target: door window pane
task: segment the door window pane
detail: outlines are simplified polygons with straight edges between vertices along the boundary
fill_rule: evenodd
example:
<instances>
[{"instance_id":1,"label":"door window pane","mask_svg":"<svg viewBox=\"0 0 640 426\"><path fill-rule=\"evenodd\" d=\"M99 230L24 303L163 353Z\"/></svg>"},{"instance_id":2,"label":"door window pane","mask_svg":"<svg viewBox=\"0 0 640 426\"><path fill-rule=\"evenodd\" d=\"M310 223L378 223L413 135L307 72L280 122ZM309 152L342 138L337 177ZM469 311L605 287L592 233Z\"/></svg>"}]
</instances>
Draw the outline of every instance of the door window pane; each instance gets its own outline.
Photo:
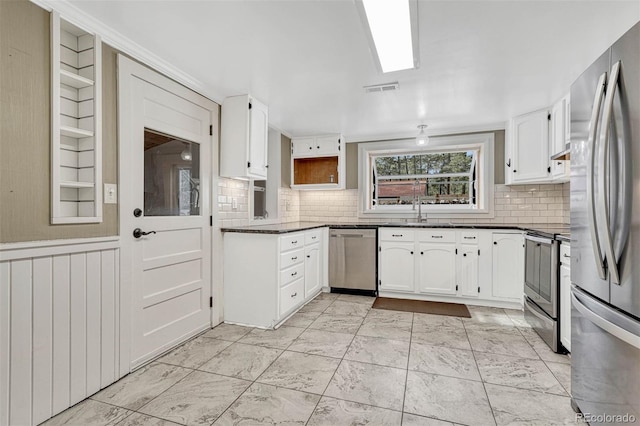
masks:
<instances>
[{"instance_id":1,"label":"door window pane","mask_svg":"<svg viewBox=\"0 0 640 426\"><path fill-rule=\"evenodd\" d=\"M183 216L200 215L200 161L199 144L180 139L145 129L144 134L144 216Z\"/></svg>"}]
</instances>

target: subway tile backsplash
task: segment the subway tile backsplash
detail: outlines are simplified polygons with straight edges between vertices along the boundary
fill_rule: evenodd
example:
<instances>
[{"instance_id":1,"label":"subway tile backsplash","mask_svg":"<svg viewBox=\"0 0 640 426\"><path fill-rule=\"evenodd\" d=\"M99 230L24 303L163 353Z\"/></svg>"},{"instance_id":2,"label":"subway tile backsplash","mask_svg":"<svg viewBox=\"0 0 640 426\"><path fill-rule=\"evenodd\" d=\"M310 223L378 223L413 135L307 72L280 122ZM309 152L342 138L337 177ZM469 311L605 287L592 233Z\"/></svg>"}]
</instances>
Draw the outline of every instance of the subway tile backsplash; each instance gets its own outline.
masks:
<instances>
[{"instance_id":1,"label":"subway tile backsplash","mask_svg":"<svg viewBox=\"0 0 640 426\"><path fill-rule=\"evenodd\" d=\"M563 184L542 184L517 186L495 185L494 191L495 203L495 217L490 219L474 218L464 219L450 218L429 220L445 223L479 223L520 224L569 223L570 218L569 195L569 183ZM299 191L288 188L279 188L278 194L280 215L278 221L283 222L308 221L338 223L373 222L387 221L389 219L363 219L358 217L358 190L322 191ZM258 223L249 221L248 181L220 178L218 186L219 190L218 203L220 226L244 226ZM238 208L233 210L232 199L236 197Z\"/></svg>"}]
</instances>

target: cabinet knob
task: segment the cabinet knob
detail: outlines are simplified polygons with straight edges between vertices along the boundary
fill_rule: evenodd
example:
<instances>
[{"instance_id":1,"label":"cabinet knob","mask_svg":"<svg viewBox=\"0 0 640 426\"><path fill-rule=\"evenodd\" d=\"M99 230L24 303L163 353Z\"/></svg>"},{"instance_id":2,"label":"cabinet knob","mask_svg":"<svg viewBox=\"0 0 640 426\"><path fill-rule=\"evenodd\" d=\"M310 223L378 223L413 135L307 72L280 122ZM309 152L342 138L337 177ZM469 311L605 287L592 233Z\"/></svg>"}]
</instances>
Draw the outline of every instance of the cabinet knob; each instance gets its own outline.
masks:
<instances>
[{"instance_id":1,"label":"cabinet knob","mask_svg":"<svg viewBox=\"0 0 640 426\"><path fill-rule=\"evenodd\" d=\"M297 296L297 292L293 294L290 296L293 298Z\"/></svg>"},{"instance_id":2,"label":"cabinet knob","mask_svg":"<svg viewBox=\"0 0 640 426\"><path fill-rule=\"evenodd\" d=\"M465 257L468 255L465 253L463 253L463 256Z\"/></svg>"},{"instance_id":3,"label":"cabinet knob","mask_svg":"<svg viewBox=\"0 0 640 426\"><path fill-rule=\"evenodd\" d=\"M495 241L492 243L495 245L499 244Z\"/></svg>"},{"instance_id":4,"label":"cabinet knob","mask_svg":"<svg viewBox=\"0 0 640 426\"><path fill-rule=\"evenodd\" d=\"M413 255L414 253L414 251L412 251L409 253Z\"/></svg>"},{"instance_id":5,"label":"cabinet knob","mask_svg":"<svg viewBox=\"0 0 640 426\"><path fill-rule=\"evenodd\" d=\"M309 258L312 256L308 255L305 257Z\"/></svg>"}]
</instances>

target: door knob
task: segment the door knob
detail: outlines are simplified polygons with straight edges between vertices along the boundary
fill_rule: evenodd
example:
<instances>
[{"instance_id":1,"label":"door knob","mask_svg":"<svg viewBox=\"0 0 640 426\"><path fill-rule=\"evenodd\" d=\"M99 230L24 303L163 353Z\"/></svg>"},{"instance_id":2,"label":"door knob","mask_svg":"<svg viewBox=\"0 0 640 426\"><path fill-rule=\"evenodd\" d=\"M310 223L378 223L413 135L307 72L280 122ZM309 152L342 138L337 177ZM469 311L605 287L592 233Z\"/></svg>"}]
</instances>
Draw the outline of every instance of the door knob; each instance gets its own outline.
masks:
<instances>
[{"instance_id":1,"label":"door knob","mask_svg":"<svg viewBox=\"0 0 640 426\"><path fill-rule=\"evenodd\" d=\"M140 238L141 236L145 236L151 234L156 234L156 231L143 232L140 228L136 228L133 232L133 236L136 238Z\"/></svg>"}]
</instances>

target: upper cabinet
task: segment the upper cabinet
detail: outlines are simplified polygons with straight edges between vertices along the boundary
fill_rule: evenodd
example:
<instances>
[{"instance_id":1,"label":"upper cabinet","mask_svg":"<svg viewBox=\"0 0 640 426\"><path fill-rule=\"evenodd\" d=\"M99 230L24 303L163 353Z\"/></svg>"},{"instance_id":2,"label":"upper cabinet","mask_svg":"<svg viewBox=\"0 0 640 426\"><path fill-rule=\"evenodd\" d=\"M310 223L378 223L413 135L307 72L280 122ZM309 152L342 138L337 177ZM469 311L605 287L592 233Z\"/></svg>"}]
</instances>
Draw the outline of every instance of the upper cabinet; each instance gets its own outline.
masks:
<instances>
[{"instance_id":1,"label":"upper cabinet","mask_svg":"<svg viewBox=\"0 0 640 426\"><path fill-rule=\"evenodd\" d=\"M221 116L220 167L220 177L266 179L268 166L268 107L249 95L227 97L223 102Z\"/></svg>"},{"instance_id":2,"label":"upper cabinet","mask_svg":"<svg viewBox=\"0 0 640 426\"><path fill-rule=\"evenodd\" d=\"M563 152L567 150L567 146L570 142L570 105L569 94L554 104L551 109L550 132L550 138L549 143L551 156ZM550 161L552 180L559 182L568 182L570 179L570 166L568 160L556 159Z\"/></svg>"},{"instance_id":3,"label":"upper cabinet","mask_svg":"<svg viewBox=\"0 0 640 426\"><path fill-rule=\"evenodd\" d=\"M52 146L51 155L52 195L51 224L96 223L102 221L102 203L101 92L101 41L97 35L87 32L60 18L59 13L53 12L51 16L52 102Z\"/></svg>"},{"instance_id":4,"label":"upper cabinet","mask_svg":"<svg viewBox=\"0 0 640 426\"><path fill-rule=\"evenodd\" d=\"M555 154L566 150L566 145L570 140L569 97L565 96L551 107L516 117L510 121L509 130L509 136L506 143L506 159L505 180L506 184L517 184L567 182L570 176L570 166L569 161L560 159L556 160L550 158Z\"/></svg>"},{"instance_id":5,"label":"upper cabinet","mask_svg":"<svg viewBox=\"0 0 640 426\"><path fill-rule=\"evenodd\" d=\"M291 150L291 189L344 189L346 177L345 168L345 150L343 137L339 134L308 137L293 138Z\"/></svg>"},{"instance_id":6,"label":"upper cabinet","mask_svg":"<svg viewBox=\"0 0 640 426\"><path fill-rule=\"evenodd\" d=\"M507 155L506 182L513 184L545 181L549 180L550 173L549 164L549 111L545 109L517 117L511 120L510 127L510 138L508 142Z\"/></svg>"}]
</instances>

